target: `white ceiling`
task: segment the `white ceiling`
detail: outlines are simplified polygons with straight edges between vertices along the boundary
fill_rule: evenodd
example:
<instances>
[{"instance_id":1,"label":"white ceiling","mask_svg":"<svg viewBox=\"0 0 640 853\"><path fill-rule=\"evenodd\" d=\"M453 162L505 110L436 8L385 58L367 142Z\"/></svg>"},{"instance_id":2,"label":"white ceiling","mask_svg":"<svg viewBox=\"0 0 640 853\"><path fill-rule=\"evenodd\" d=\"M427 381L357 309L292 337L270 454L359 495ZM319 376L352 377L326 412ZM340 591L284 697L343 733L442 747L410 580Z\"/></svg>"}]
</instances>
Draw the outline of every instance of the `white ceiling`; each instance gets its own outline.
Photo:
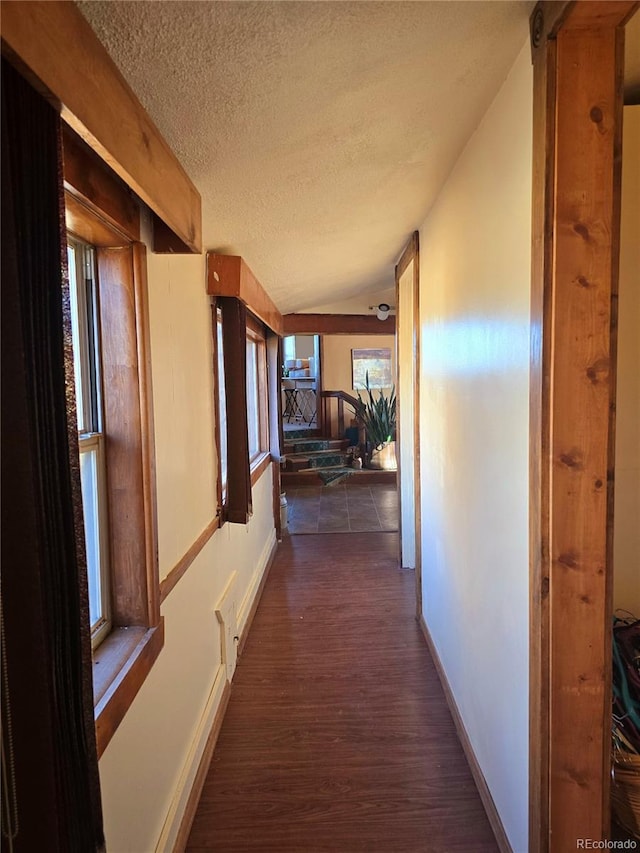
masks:
<instances>
[{"instance_id":1,"label":"white ceiling","mask_svg":"<svg viewBox=\"0 0 640 853\"><path fill-rule=\"evenodd\" d=\"M283 312L302 310L371 292L377 293L392 285L394 265L411 232L421 224L456 159L527 40L531 2L350 2L188 2L91 0L77 3L202 194L204 247L243 256Z\"/></svg>"}]
</instances>

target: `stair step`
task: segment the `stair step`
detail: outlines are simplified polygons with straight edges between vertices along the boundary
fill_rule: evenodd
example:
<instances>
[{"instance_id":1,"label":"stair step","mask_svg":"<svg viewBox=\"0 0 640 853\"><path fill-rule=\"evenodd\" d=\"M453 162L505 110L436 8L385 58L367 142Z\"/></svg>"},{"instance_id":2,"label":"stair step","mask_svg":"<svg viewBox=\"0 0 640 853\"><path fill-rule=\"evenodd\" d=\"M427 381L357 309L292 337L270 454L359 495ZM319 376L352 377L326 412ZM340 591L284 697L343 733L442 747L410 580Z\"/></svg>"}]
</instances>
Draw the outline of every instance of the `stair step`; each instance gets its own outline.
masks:
<instances>
[{"instance_id":1,"label":"stair step","mask_svg":"<svg viewBox=\"0 0 640 853\"><path fill-rule=\"evenodd\" d=\"M320 430L309 428L301 428L299 429L288 429L284 431L285 442L290 439L315 437L320 435Z\"/></svg>"},{"instance_id":2,"label":"stair step","mask_svg":"<svg viewBox=\"0 0 640 853\"><path fill-rule=\"evenodd\" d=\"M285 454L302 453L307 453L316 451L339 450L345 450L349 445L349 439L327 439L318 437L312 438L285 440L284 444L285 448Z\"/></svg>"},{"instance_id":3,"label":"stair step","mask_svg":"<svg viewBox=\"0 0 640 853\"><path fill-rule=\"evenodd\" d=\"M283 490L300 486L326 486L318 475L318 469L308 469L299 471L283 471L281 477L281 486ZM397 472L393 471L366 469L354 470L352 476L347 480L347 484L395 484L397 480Z\"/></svg>"},{"instance_id":4,"label":"stair step","mask_svg":"<svg viewBox=\"0 0 640 853\"><path fill-rule=\"evenodd\" d=\"M342 467L346 466L349 459L349 454L333 450L324 450L304 453L287 454L285 470L292 471L297 471L311 469L334 467Z\"/></svg>"}]
</instances>

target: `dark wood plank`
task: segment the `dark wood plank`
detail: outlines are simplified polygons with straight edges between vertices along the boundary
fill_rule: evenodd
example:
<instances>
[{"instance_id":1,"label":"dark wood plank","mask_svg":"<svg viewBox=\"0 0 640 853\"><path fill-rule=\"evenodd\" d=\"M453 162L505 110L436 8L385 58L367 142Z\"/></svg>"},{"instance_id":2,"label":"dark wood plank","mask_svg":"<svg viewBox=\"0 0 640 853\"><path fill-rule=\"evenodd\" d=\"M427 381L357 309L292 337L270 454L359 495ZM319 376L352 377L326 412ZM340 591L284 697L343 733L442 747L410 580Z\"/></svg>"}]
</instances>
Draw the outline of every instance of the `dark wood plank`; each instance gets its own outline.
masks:
<instances>
[{"instance_id":1,"label":"dark wood plank","mask_svg":"<svg viewBox=\"0 0 640 853\"><path fill-rule=\"evenodd\" d=\"M397 535L380 533L289 537L279 549L234 678L230 702L187 845L187 851L392 851L494 851L498 850L454 728L432 660L415 619L414 574L397 568Z\"/></svg>"},{"instance_id":2,"label":"dark wood plank","mask_svg":"<svg viewBox=\"0 0 640 853\"><path fill-rule=\"evenodd\" d=\"M224 255L213 252L207 252L207 292L213 296L223 296L236 298L243 302L251 312L272 330L279 335L283 334L282 316L266 291L251 270L248 265L240 256Z\"/></svg>"},{"instance_id":3,"label":"dark wood plank","mask_svg":"<svg viewBox=\"0 0 640 853\"><path fill-rule=\"evenodd\" d=\"M105 220L110 225L120 231L130 241L140 241L140 206L132 191L106 165L69 127L63 124L63 156L65 189L89 208L95 216ZM105 245L121 245L111 243Z\"/></svg>"},{"instance_id":4,"label":"dark wood plank","mask_svg":"<svg viewBox=\"0 0 640 853\"><path fill-rule=\"evenodd\" d=\"M386 320L380 322L374 314L369 315L351 314L316 314L292 313L283 316L283 335L304 334L395 334L396 328L396 320L395 315L389 315Z\"/></svg>"}]
</instances>

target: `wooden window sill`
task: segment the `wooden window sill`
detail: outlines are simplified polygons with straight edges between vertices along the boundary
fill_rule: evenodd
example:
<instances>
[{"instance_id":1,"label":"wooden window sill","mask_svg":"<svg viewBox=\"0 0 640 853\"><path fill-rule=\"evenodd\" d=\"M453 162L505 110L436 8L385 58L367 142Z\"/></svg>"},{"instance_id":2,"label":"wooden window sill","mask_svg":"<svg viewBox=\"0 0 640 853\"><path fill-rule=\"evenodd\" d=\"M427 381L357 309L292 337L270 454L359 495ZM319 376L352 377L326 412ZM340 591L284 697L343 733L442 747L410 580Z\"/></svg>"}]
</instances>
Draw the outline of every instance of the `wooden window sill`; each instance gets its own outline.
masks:
<instances>
[{"instance_id":1,"label":"wooden window sill","mask_svg":"<svg viewBox=\"0 0 640 853\"><path fill-rule=\"evenodd\" d=\"M271 462L271 455L269 451L263 452L254 459L251 464L251 481L252 487L258 481Z\"/></svg>"},{"instance_id":2,"label":"wooden window sill","mask_svg":"<svg viewBox=\"0 0 640 853\"><path fill-rule=\"evenodd\" d=\"M103 753L151 669L164 644L164 622L162 618L157 626L150 628L135 626L114 629L98 648L93 656L94 709L98 758Z\"/></svg>"}]
</instances>

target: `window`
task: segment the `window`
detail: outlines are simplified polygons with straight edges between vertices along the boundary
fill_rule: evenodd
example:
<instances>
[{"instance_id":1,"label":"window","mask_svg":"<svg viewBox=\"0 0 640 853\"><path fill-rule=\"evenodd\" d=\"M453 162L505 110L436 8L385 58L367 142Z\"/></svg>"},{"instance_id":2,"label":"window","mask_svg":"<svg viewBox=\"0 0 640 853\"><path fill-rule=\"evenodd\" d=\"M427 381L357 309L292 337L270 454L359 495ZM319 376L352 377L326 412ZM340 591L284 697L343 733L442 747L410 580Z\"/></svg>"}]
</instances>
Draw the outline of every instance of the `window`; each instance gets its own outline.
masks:
<instances>
[{"instance_id":1,"label":"window","mask_svg":"<svg viewBox=\"0 0 640 853\"><path fill-rule=\"evenodd\" d=\"M97 311L97 280L94 248L70 237L67 248L73 352L81 484L88 580L90 620L93 649L97 647L111 629L110 580L108 553L105 458L101 385L101 365Z\"/></svg>"},{"instance_id":2,"label":"window","mask_svg":"<svg viewBox=\"0 0 640 853\"><path fill-rule=\"evenodd\" d=\"M93 646L94 707L98 753L102 754L158 656L165 638L161 615L157 558L153 431L146 272L146 247L140 242L139 203L113 173L67 130L63 134L66 226L68 233L69 282L80 459Z\"/></svg>"},{"instance_id":3,"label":"window","mask_svg":"<svg viewBox=\"0 0 640 853\"><path fill-rule=\"evenodd\" d=\"M247 323L246 356L246 383L249 456L252 473L259 464L269 449L268 421L268 400L267 377L266 343L264 332L260 324L249 319Z\"/></svg>"},{"instance_id":4,"label":"window","mask_svg":"<svg viewBox=\"0 0 640 853\"><path fill-rule=\"evenodd\" d=\"M216 427L216 434L218 447L219 469L219 481L220 493L219 500L221 507L226 502L227 490L227 421L226 398L224 391L225 376L224 363L222 313L220 307L215 307L216 348L215 352L216 386L218 390L218 415Z\"/></svg>"}]
</instances>

